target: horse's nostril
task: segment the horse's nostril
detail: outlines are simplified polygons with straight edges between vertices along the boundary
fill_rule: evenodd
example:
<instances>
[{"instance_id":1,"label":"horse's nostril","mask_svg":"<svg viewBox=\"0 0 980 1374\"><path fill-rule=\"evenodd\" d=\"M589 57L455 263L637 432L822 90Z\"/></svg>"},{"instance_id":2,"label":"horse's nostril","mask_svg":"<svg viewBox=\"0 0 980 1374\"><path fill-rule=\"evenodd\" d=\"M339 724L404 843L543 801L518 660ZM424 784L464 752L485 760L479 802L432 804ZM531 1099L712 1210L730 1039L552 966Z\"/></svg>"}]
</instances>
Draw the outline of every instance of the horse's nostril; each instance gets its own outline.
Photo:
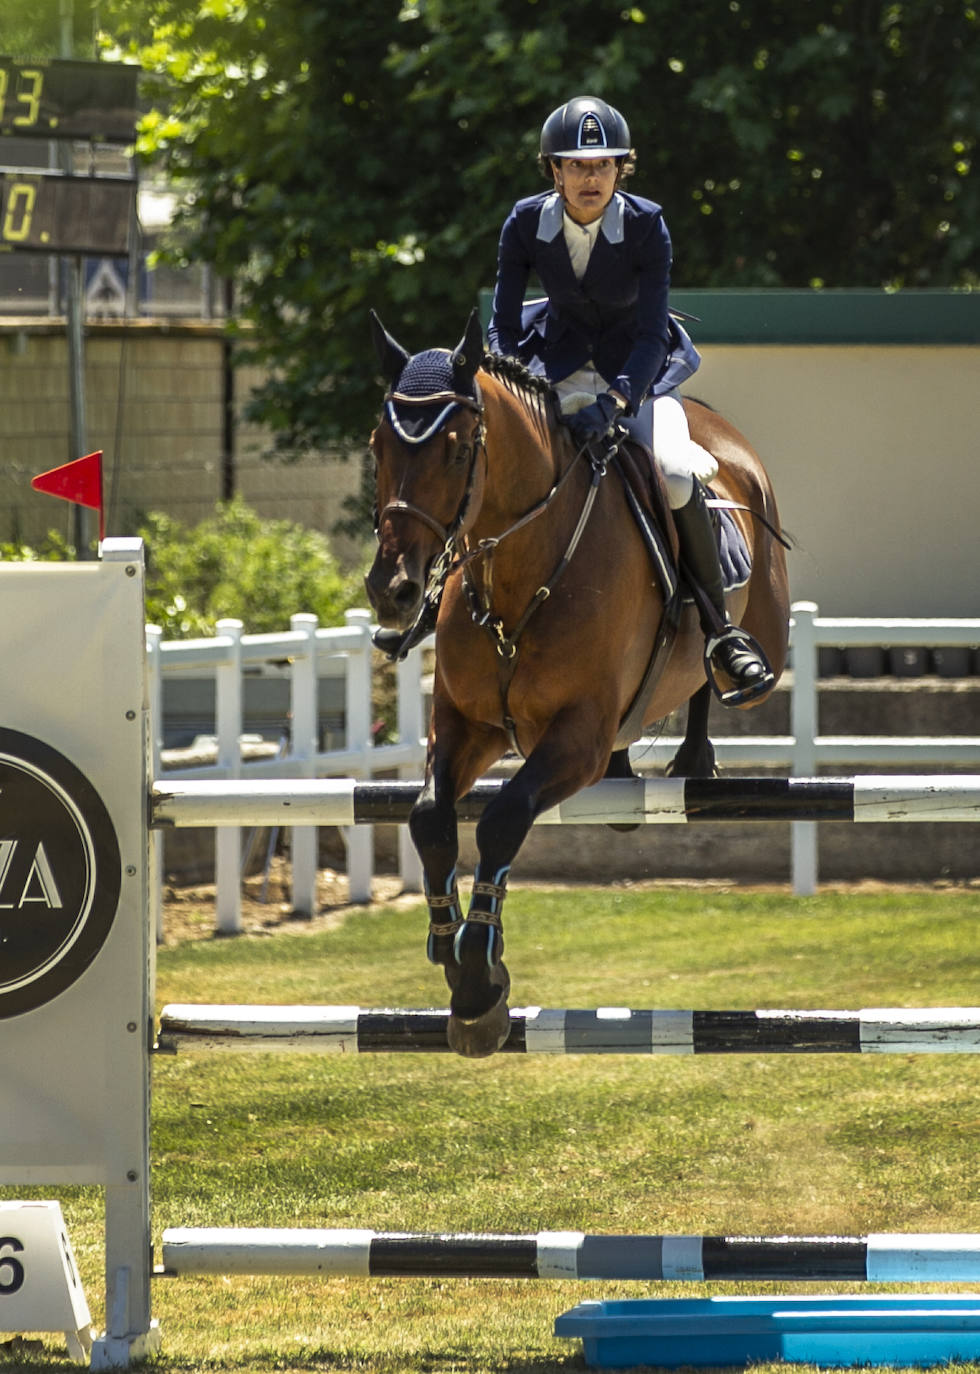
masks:
<instances>
[{"instance_id":1,"label":"horse's nostril","mask_svg":"<svg viewBox=\"0 0 980 1374\"><path fill-rule=\"evenodd\" d=\"M401 584L394 593L393 599L399 607L411 608L415 605L421 596L422 590L419 584L413 581L406 581Z\"/></svg>"}]
</instances>

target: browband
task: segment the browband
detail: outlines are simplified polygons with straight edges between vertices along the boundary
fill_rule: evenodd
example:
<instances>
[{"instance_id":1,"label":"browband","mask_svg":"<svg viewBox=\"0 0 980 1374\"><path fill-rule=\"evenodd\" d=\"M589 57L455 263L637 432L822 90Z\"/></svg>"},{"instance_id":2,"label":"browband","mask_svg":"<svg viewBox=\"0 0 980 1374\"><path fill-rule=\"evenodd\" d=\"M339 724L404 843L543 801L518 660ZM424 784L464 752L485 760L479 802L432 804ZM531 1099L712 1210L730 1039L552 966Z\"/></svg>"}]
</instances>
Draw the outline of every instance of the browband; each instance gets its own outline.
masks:
<instances>
[{"instance_id":1,"label":"browband","mask_svg":"<svg viewBox=\"0 0 980 1374\"><path fill-rule=\"evenodd\" d=\"M483 409L479 387L475 382L476 396L470 396L450 391L443 391L424 396L411 396L395 391L389 392L385 399L385 412L394 431L402 441L412 445L419 445L430 440L445 423L452 412L459 406L465 406L480 415ZM406 414L404 424L398 413L398 407L407 407L416 411L426 407L431 413L423 418L428 422L419 427L417 414L411 424ZM406 423L410 423L410 428L406 428Z\"/></svg>"}]
</instances>

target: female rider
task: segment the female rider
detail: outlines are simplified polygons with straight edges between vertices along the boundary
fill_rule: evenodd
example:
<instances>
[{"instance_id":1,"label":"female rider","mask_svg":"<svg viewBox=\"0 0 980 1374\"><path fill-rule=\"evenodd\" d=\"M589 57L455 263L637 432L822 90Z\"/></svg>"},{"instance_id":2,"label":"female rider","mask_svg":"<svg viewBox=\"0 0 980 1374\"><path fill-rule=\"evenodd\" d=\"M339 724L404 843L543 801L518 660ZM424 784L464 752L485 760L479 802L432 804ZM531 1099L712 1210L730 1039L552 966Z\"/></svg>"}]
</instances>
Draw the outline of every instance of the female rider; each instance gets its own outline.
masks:
<instances>
[{"instance_id":1,"label":"female rider","mask_svg":"<svg viewBox=\"0 0 980 1374\"><path fill-rule=\"evenodd\" d=\"M764 655L749 633L731 624L726 611L718 551L702 484L718 472L714 457L691 439L677 387L697 369L701 360L688 337L667 313L672 247L660 205L621 190L635 163L627 122L617 110L596 97L576 97L548 116L541 131L539 165L553 180L553 191L517 201L502 228L489 341L495 351L518 358L554 384L575 441L582 444L605 437L618 418L654 456L664 475L686 572L700 587L710 605L699 609L711 667L733 683L724 696L729 704L744 705L770 689L774 677ZM532 271L544 288L548 299L524 302Z\"/></svg>"}]
</instances>

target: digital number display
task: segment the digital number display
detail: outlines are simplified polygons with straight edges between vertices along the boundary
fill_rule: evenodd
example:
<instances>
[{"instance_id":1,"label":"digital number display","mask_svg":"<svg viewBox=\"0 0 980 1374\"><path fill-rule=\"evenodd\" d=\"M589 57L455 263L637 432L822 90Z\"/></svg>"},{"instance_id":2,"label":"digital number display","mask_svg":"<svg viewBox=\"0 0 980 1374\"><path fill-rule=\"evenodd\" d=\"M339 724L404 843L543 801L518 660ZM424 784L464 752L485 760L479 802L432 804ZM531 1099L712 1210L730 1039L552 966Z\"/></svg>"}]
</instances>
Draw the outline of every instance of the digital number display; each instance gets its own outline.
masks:
<instances>
[{"instance_id":1,"label":"digital number display","mask_svg":"<svg viewBox=\"0 0 980 1374\"><path fill-rule=\"evenodd\" d=\"M65 59L19 63L8 57L0 57L0 134L15 137L42 137L46 139L72 139L132 143L139 114L137 103L138 68L129 64L76 61Z\"/></svg>"},{"instance_id":2,"label":"digital number display","mask_svg":"<svg viewBox=\"0 0 980 1374\"><path fill-rule=\"evenodd\" d=\"M0 171L0 251L20 251L97 256L126 256L129 248L129 230L134 204L136 181L130 178L71 176L48 171Z\"/></svg>"}]
</instances>

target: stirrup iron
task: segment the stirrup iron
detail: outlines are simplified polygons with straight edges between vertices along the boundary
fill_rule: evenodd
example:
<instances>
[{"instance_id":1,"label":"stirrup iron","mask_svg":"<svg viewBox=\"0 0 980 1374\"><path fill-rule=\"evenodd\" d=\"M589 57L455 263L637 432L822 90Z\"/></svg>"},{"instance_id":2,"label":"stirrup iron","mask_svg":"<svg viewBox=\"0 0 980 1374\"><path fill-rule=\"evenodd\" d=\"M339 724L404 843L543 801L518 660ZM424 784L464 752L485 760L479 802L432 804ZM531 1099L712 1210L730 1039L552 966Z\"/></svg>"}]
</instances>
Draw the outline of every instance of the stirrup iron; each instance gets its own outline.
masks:
<instances>
[{"instance_id":1,"label":"stirrup iron","mask_svg":"<svg viewBox=\"0 0 980 1374\"><path fill-rule=\"evenodd\" d=\"M775 683L775 675L762 648L748 632L735 625L728 625L706 639L703 659L706 676L712 691L722 704L729 707L747 705L770 691ZM745 686L724 688L719 681L712 656L721 645L727 643L738 644L748 648L757 657L764 667L764 673Z\"/></svg>"}]
</instances>

